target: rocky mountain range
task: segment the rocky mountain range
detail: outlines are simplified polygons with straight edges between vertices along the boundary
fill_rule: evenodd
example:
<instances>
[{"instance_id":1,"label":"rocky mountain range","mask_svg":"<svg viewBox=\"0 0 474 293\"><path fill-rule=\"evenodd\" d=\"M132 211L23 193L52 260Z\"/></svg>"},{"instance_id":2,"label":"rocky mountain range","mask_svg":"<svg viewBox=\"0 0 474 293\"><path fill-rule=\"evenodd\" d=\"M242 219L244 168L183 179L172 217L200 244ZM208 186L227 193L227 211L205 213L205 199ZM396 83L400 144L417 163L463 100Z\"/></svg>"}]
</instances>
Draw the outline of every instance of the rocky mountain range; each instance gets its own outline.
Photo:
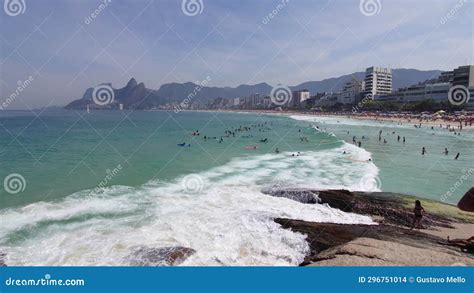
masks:
<instances>
[{"instance_id":1,"label":"rocky mountain range","mask_svg":"<svg viewBox=\"0 0 474 293\"><path fill-rule=\"evenodd\" d=\"M94 88L87 89L81 99L74 100L65 107L67 109L85 109L88 104L91 109L95 108L106 109L118 109L121 103L125 109L148 109L172 102L181 102L193 93L195 99L203 103L215 98L224 98L247 97L254 93L259 93L262 95L269 95L273 86L266 83L261 83L253 85L240 85L234 88L230 87L212 87L200 85L191 82L183 83L170 83L164 84L157 90L149 89L145 87L144 83L138 83L133 77L124 88L114 89L110 83L97 86L114 92L108 95L113 97L111 103L100 104L96 102L94 95ZM305 82L295 86L290 86L291 90L307 89L313 94L318 92L337 91L341 90L342 86L353 78L363 79L365 72L356 72L351 74L319 81L313 81ZM440 70L434 70L424 71L413 69L393 69L393 88L396 89L412 85L430 79L436 78L441 72Z\"/></svg>"}]
</instances>

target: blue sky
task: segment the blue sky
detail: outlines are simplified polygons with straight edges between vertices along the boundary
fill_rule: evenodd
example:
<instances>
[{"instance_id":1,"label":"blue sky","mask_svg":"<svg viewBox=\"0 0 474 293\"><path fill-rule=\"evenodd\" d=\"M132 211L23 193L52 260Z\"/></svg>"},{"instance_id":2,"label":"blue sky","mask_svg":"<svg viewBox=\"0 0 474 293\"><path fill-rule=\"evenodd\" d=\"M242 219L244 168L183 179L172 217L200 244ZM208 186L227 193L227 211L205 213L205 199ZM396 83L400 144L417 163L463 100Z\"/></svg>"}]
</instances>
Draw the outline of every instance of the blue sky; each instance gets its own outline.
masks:
<instances>
[{"instance_id":1,"label":"blue sky","mask_svg":"<svg viewBox=\"0 0 474 293\"><path fill-rule=\"evenodd\" d=\"M115 88L122 87L132 76L150 88L158 89L162 84L172 82L198 82L210 77L209 86L232 86L261 83L294 85L307 81L328 78L363 70L370 65L388 66L394 68L436 69L449 70L462 64L474 64L473 0L373 0L377 7L377 14L366 16L361 9L359 0L275 0L202 0L202 12L192 17L183 13L181 0L113 0L90 22L85 21L105 0L16 0L25 2L25 12L16 16L7 15L5 9L0 12L0 103L6 100L15 90L18 82L33 77L34 81L9 104L10 109L33 108L48 105L63 105L82 95L86 88L105 82L111 82ZM266 17L273 11L273 18Z\"/></svg>"}]
</instances>

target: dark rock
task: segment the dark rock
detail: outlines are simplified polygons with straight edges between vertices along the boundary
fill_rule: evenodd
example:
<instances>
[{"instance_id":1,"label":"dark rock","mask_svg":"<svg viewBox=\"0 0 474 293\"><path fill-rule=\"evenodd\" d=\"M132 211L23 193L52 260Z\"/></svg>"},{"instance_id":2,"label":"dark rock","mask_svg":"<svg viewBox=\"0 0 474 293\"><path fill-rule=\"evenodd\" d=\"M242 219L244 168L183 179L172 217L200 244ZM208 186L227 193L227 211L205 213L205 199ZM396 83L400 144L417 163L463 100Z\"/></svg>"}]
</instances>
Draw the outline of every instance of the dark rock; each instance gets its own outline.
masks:
<instances>
[{"instance_id":1,"label":"dark rock","mask_svg":"<svg viewBox=\"0 0 474 293\"><path fill-rule=\"evenodd\" d=\"M390 225L373 225L351 224L318 223L287 219L278 218L274 220L284 228L307 235L307 241L310 247L311 252L302 265L323 259L318 259L318 254L330 248L345 244L358 238L369 238L386 241L395 242L415 247L423 248L436 246L441 247L441 244L444 243L444 239L417 231Z\"/></svg>"},{"instance_id":2,"label":"dark rock","mask_svg":"<svg viewBox=\"0 0 474 293\"><path fill-rule=\"evenodd\" d=\"M471 187L469 191L465 193L465 195L461 199L458 204L459 209L464 210L462 211L474 212L474 187Z\"/></svg>"},{"instance_id":3,"label":"dark rock","mask_svg":"<svg viewBox=\"0 0 474 293\"><path fill-rule=\"evenodd\" d=\"M178 265L185 261L188 257L192 255L196 252L194 249L183 247L173 247L153 248L142 246L136 249L128 258L131 266L173 266Z\"/></svg>"},{"instance_id":4,"label":"dark rock","mask_svg":"<svg viewBox=\"0 0 474 293\"><path fill-rule=\"evenodd\" d=\"M0 267L4 266L8 266L6 264L6 259L7 255L4 253L0 253Z\"/></svg>"},{"instance_id":5,"label":"dark rock","mask_svg":"<svg viewBox=\"0 0 474 293\"><path fill-rule=\"evenodd\" d=\"M286 197L304 203L311 203L328 204L330 207L339 209L343 211L348 212L379 217L383 218L384 223L408 227L411 227L413 220L413 210L405 206L406 202L399 196L391 193L379 192L351 192L347 190L323 190L319 191L313 190L275 190L273 189L266 192L267 194L279 197ZM456 221L455 220L435 214L427 213L423 220L423 225L427 227L453 227L449 224ZM314 200L310 199L314 196Z\"/></svg>"},{"instance_id":6,"label":"dark rock","mask_svg":"<svg viewBox=\"0 0 474 293\"><path fill-rule=\"evenodd\" d=\"M318 193L310 190L303 190L293 189L295 190L277 189L272 188L267 190L263 190L262 192L276 197L283 197L287 198L303 203L313 204L318 203Z\"/></svg>"}]
</instances>

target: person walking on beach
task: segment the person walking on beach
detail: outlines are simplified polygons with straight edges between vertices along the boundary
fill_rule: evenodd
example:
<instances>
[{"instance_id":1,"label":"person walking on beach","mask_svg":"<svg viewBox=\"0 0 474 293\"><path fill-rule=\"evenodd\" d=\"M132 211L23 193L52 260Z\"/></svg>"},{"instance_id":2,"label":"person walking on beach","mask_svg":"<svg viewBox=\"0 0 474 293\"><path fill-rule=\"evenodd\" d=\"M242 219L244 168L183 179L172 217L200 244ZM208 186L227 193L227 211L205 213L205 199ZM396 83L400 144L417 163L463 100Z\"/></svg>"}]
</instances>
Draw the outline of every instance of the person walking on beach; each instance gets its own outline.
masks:
<instances>
[{"instance_id":1,"label":"person walking on beach","mask_svg":"<svg viewBox=\"0 0 474 293\"><path fill-rule=\"evenodd\" d=\"M422 229L421 222L423 217L424 209L422 206L420 201L418 200L415 201L414 216L413 223L411 229L415 228Z\"/></svg>"}]
</instances>

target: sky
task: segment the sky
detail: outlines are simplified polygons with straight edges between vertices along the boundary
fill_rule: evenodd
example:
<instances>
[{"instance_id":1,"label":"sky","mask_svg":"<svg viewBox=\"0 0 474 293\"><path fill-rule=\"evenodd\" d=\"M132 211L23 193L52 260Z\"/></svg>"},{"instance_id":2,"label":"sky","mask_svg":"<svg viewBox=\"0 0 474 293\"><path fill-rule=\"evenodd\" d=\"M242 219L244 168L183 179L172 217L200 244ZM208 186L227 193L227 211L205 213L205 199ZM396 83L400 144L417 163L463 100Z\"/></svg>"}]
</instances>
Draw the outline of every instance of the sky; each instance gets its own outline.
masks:
<instances>
[{"instance_id":1,"label":"sky","mask_svg":"<svg viewBox=\"0 0 474 293\"><path fill-rule=\"evenodd\" d=\"M110 82L116 88L123 87L132 76L153 90L166 83L199 82L209 79L209 86L234 86L266 82L272 85L281 84L292 86L308 81L320 80L364 70L372 65L396 68L413 68L423 70L450 70L461 65L474 64L474 0L258 0L52 0L0 0L4 2L0 15L0 102L7 109L32 109L45 106L61 106L81 96L87 88ZM20 3L18 11L10 4ZM17 91L20 83L23 90Z\"/></svg>"}]
</instances>

